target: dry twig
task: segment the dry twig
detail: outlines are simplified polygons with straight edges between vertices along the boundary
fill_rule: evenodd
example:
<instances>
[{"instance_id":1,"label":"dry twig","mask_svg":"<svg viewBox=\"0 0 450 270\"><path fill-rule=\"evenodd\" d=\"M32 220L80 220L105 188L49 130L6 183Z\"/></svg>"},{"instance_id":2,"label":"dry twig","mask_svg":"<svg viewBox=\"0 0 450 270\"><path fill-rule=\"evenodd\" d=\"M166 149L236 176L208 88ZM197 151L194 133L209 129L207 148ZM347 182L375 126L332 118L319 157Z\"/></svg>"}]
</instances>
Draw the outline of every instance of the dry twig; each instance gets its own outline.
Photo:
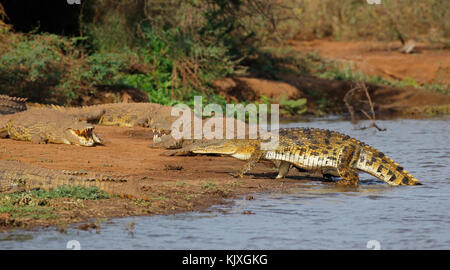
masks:
<instances>
[{"instance_id":1,"label":"dry twig","mask_svg":"<svg viewBox=\"0 0 450 270\"><path fill-rule=\"evenodd\" d=\"M356 125L357 124L357 120L354 107L351 101L355 94L362 91L365 95L367 100L368 101L360 100L359 101L368 105L370 109L370 114L362 108L360 108L361 113L371 122L370 126L366 127L362 127L361 129L366 129L371 127L375 127L379 131L385 131L385 128L380 128L376 123L376 117L374 108L374 104L371 99L369 92L364 82L359 82L356 87L349 90L345 95L343 100L350 114L352 123Z\"/></svg>"}]
</instances>

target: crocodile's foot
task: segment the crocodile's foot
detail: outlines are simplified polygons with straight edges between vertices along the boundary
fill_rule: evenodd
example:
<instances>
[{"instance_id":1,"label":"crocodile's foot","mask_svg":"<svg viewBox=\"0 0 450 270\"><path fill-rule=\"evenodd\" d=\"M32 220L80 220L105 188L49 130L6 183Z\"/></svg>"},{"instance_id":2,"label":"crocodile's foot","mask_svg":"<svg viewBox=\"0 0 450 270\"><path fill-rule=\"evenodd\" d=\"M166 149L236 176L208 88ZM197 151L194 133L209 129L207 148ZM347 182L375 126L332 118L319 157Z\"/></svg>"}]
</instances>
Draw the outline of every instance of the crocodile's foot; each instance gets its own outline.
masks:
<instances>
[{"instance_id":1,"label":"crocodile's foot","mask_svg":"<svg viewBox=\"0 0 450 270\"><path fill-rule=\"evenodd\" d=\"M177 149L182 148L182 141L184 140L177 140L172 136L168 134L160 133L157 132L153 137L153 143L149 144L148 147L153 148L154 148Z\"/></svg>"},{"instance_id":2,"label":"crocodile's foot","mask_svg":"<svg viewBox=\"0 0 450 270\"><path fill-rule=\"evenodd\" d=\"M358 182L356 181L350 180L346 180L342 179L335 183L340 186L351 187L356 187L358 186Z\"/></svg>"},{"instance_id":3,"label":"crocodile's foot","mask_svg":"<svg viewBox=\"0 0 450 270\"><path fill-rule=\"evenodd\" d=\"M323 178L325 182L334 182L333 179L334 176L330 174L323 174Z\"/></svg>"},{"instance_id":4,"label":"crocodile's foot","mask_svg":"<svg viewBox=\"0 0 450 270\"><path fill-rule=\"evenodd\" d=\"M235 178L243 178L243 174L240 172L233 172L228 174Z\"/></svg>"}]
</instances>

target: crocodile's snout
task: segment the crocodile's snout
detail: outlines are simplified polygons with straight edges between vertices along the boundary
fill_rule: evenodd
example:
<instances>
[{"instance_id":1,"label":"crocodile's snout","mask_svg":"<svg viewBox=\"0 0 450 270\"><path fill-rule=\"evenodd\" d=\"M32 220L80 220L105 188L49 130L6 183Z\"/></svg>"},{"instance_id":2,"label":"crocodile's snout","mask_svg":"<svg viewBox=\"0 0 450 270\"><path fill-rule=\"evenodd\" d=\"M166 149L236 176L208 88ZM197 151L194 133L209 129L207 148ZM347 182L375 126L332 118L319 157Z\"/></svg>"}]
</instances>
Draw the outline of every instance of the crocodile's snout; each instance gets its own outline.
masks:
<instances>
[{"instance_id":1,"label":"crocodile's snout","mask_svg":"<svg viewBox=\"0 0 450 270\"><path fill-rule=\"evenodd\" d=\"M96 143L97 143L101 144L102 142L101 138L96 135L93 131L94 127L90 126L82 129L68 129L71 133L76 139L76 141L72 143L75 144L83 146L92 146Z\"/></svg>"},{"instance_id":2,"label":"crocodile's snout","mask_svg":"<svg viewBox=\"0 0 450 270\"><path fill-rule=\"evenodd\" d=\"M230 155L235 154L237 150L237 146L235 144L228 142L222 141L226 143L218 143L215 141L211 142L204 145L200 145L192 148L191 152L199 154L217 154Z\"/></svg>"}]
</instances>

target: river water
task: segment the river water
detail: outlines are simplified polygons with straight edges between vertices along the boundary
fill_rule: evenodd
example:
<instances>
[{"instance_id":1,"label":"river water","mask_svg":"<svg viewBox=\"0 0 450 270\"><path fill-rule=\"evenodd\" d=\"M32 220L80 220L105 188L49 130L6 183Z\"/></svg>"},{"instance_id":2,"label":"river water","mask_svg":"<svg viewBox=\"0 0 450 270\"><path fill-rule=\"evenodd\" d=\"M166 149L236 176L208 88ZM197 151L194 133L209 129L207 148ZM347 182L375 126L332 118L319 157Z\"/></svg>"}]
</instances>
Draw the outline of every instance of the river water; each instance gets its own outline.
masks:
<instances>
[{"instance_id":1,"label":"river water","mask_svg":"<svg viewBox=\"0 0 450 270\"><path fill-rule=\"evenodd\" d=\"M357 129L349 122L336 119L319 120L281 125L288 128L298 126L330 129L345 133L371 145L388 155L421 181L425 185L392 187L366 174L361 174L360 188L351 190L339 189L331 183L314 180L296 185L292 192L281 194L275 193L254 195L254 200L237 199L224 206L215 206L204 212L193 212L162 216L119 218L102 224L100 232L92 231L81 231L72 227L62 234L54 229L31 231L18 230L8 233L0 233L0 249L65 249L72 244L83 249L369 249L450 249L450 117L419 120L402 119L378 121L378 125L387 129L383 133L372 128L363 130ZM135 222L134 230L130 232L126 227ZM242 214L248 210L253 214ZM369 125L365 121L360 126Z\"/></svg>"}]
</instances>

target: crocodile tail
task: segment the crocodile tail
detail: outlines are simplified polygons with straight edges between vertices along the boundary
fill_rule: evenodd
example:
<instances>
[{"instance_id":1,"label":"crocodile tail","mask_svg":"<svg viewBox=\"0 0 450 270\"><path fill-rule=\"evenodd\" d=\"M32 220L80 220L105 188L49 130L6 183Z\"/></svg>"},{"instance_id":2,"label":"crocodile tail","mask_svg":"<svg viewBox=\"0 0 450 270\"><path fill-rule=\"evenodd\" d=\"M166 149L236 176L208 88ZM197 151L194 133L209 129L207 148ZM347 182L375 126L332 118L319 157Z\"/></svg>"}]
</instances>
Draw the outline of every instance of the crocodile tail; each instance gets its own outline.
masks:
<instances>
[{"instance_id":1,"label":"crocodile tail","mask_svg":"<svg viewBox=\"0 0 450 270\"><path fill-rule=\"evenodd\" d=\"M26 98L15 97L11 97L6 95L0 95L0 114L10 114L15 113L26 110Z\"/></svg>"},{"instance_id":2,"label":"crocodile tail","mask_svg":"<svg viewBox=\"0 0 450 270\"><path fill-rule=\"evenodd\" d=\"M382 180L391 185L421 185L418 179L415 178L400 166L390 158L379 151L371 147L364 147L361 151L357 162L356 163L356 168L360 170L368 173Z\"/></svg>"},{"instance_id":3,"label":"crocodile tail","mask_svg":"<svg viewBox=\"0 0 450 270\"><path fill-rule=\"evenodd\" d=\"M53 110L63 111L66 109L63 107L58 105L50 104L45 104L30 102L28 102L27 105L28 108L34 107L35 108L54 109Z\"/></svg>"}]
</instances>

